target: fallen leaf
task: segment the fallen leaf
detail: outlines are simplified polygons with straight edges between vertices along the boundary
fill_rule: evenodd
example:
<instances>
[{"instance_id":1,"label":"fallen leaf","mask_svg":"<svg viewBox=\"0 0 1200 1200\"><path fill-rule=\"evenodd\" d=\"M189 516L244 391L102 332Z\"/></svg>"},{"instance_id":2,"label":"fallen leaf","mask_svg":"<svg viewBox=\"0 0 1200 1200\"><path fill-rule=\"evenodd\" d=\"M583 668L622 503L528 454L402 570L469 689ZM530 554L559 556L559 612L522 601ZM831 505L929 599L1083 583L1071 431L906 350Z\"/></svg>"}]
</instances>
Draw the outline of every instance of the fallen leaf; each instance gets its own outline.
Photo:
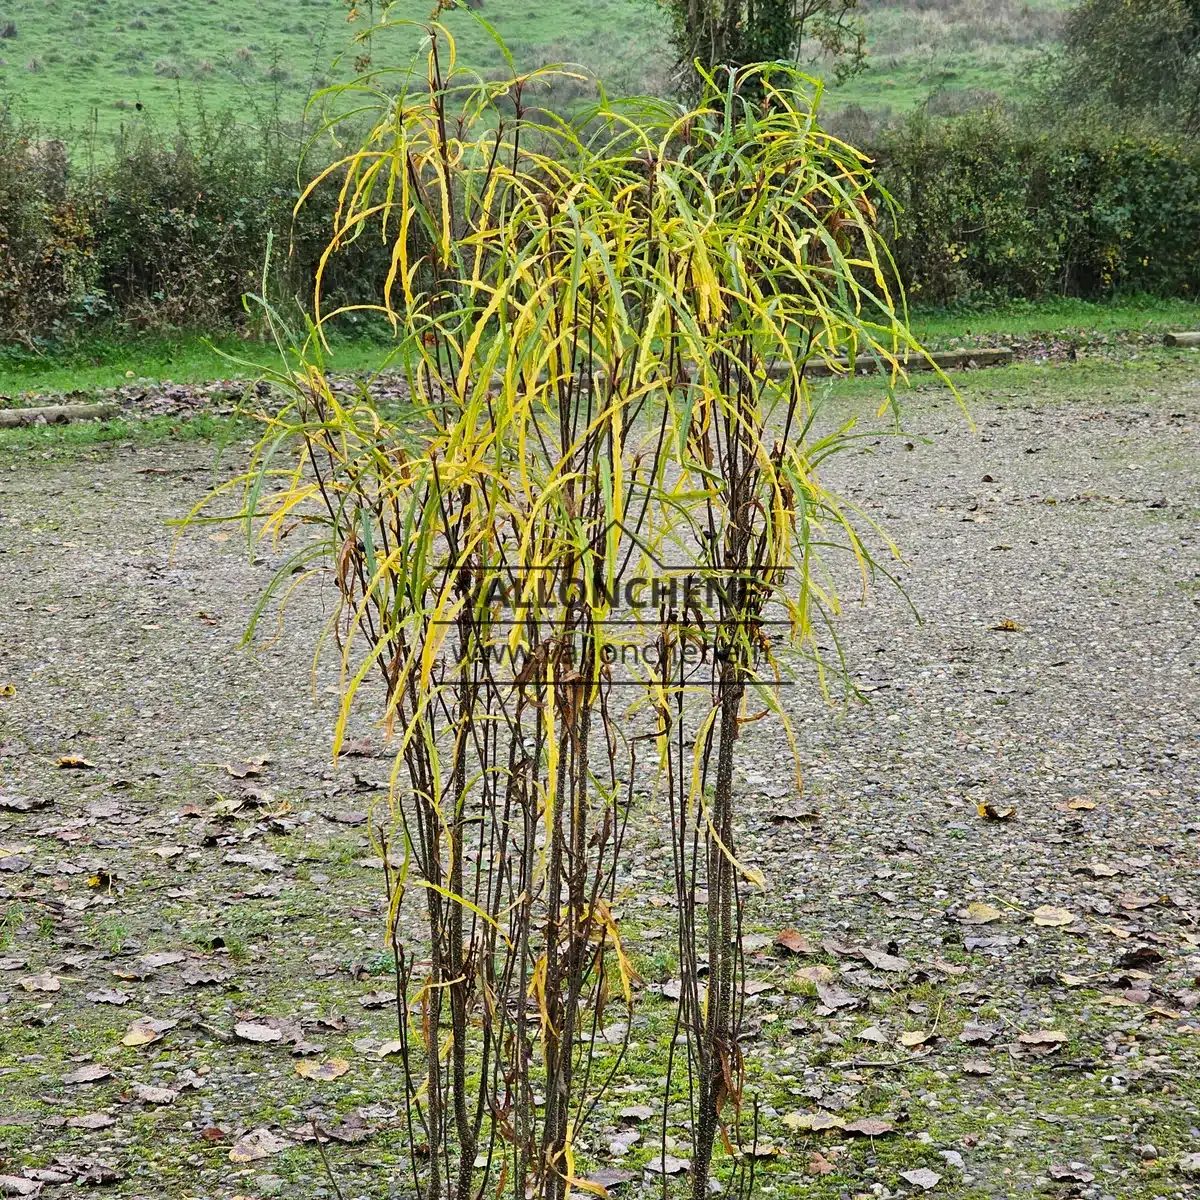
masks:
<instances>
[{"instance_id":1,"label":"fallen leaf","mask_svg":"<svg viewBox=\"0 0 1200 1200\"><path fill-rule=\"evenodd\" d=\"M789 1129L796 1131L819 1131L842 1127L842 1123L838 1118L827 1112L819 1111L815 1112L796 1112L784 1115L782 1119L782 1124Z\"/></svg>"},{"instance_id":2,"label":"fallen leaf","mask_svg":"<svg viewBox=\"0 0 1200 1200\"><path fill-rule=\"evenodd\" d=\"M995 1068L986 1061L979 1059L967 1060L963 1062L962 1066L964 1073L975 1076L986 1076L995 1073Z\"/></svg>"},{"instance_id":3,"label":"fallen leaf","mask_svg":"<svg viewBox=\"0 0 1200 1200\"><path fill-rule=\"evenodd\" d=\"M0 1195L21 1197L36 1196L42 1191L43 1184L23 1177L0 1174Z\"/></svg>"},{"instance_id":4,"label":"fallen leaf","mask_svg":"<svg viewBox=\"0 0 1200 1200\"><path fill-rule=\"evenodd\" d=\"M178 951L154 951L141 956L138 961L150 969L158 969L165 966L172 965L185 961L187 957L185 953Z\"/></svg>"},{"instance_id":5,"label":"fallen leaf","mask_svg":"<svg viewBox=\"0 0 1200 1200\"><path fill-rule=\"evenodd\" d=\"M24 856L13 854L0 856L0 871L18 873L28 870L32 865L32 861Z\"/></svg>"},{"instance_id":6,"label":"fallen leaf","mask_svg":"<svg viewBox=\"0 0 1200 1200\"><path fill-rule=\"evenodd\" d=\"M1019 1042L1025 1045L1035 1046L1058 1045L1068 1041L1068 1035L1062 1030L1043 1029L1036 1031L1019 1034Z\"/></svg>"},{"instance_id":7,"label":"fallen leaf","mask_svg":"<svg viewBox=\"0 0 1200 1200\"><path fill-rule=\"evenodd\" d=\"M1044 927L1062 927L1074 924L1077 918L1074 914L1064 908L1051 906L1039 906L1032 914L1033 924Z\"/></svg>"},{"instance_id":8,"label":"fallen leaf","mask_svg":"<svg viewBox=\"0 0 1200 1200\"><path fill-rule=\"evenodd\" d=\"M999 807L989 802L982 802L977 804L978 815L986 819L1000 822L1010 820L1016 813L1015 807Z\"/></svg>"},{"instance_id":9,"label":"fallen leaf","mask_svg":"<svg viewBox=\"0 0 1200 1200\"><path fill-rule=\"evenodd\" d=\"M997 1027L974 1022L967 1022L960 1033L959 1040L966 1044L986 1044L992 1041L997 1035L999 1031Z\"/></svg>"},{"instance_id":10,"label":"fallen leaf","mask_svg":"<svg viewBox=\"0 0 1200 1200\"><path fill-rule=\"evenodd\" d=\"M854 1007L859 1003L858 999L843 989L831 984L817 983L816 988L819 999L822 1005L830 1009L836 1009Z\"/></svg>"},{"instance_id":11,"label":"fallen leaf","mask_svg":"<svg viewBox=\"0 0 1200 1200\"><path fill-rule=\"evenodd\" d=\"M61 980L50 972L43 972L36 975L23 977L18 980L21 987L26 991L57 992L61 989Z\"/></svg>"},{"instance_id":12,"label":"fallen leaf","mask_svg":"<svg viewBox=\"0 0 1200 1200\"><path fill-rule=\"evenodd\" d=\"M1000 919L1002 915L1001 910L989 904L977 901L969 904L957 914L960 922L966 925L981 925L991 923Z\"/></svg>"},{"instance_id":13,"label":"fallen leaf","mask_svg":"<svg viewBox=\"0 0 1200 1200\"><path fill-rule=\"evenodd\" d=\"M634 1177L633 1172L612 1168L602 1168L589 1174L583 1182L606 1190L619 1187L628 1182Z\"/></svg>"},{"instance_id":14,"label":"fallen leaf","mask_svg":"<svg viewBox=\"0 0 1200 1200\"><path fill-rule=\"evenodd\" d=\"M124 992L113 989L101 989L86 993L86 999L94 1003L107 1004L122 1006L128 1002L129 996Z\"/></svg>"},{"instance_id":15,"label":"fallen leaf","mask_svg":"<svg viewBox=\"0 0 1200 1200\"><path fill-rule=\"evenodd\" d=\"M1090 811L1096 809L1096 802L1085 798L1076 798L1066 802L1065 808L1072 811Z\"/></svg>"},{"instance_id":16,"label":"fallen leaf","mask_svg":"<svg viewBox=\"0 0 1200 1200\"><path fill-rule=\"evenodd\" d=\"M226 764L226 770L233 778L242 779L262 776L264 763L246 761Z\"/></svg>"},{"instance_id":17,"label":"fallen leaf","mask_svg":"<svg viewBox=\"0 0 1200 1200\"><path fill-rule=\"evenodd\" d=\"M320 1124L319 1129L326 1137L344 1144L355 1144L366 1140L377 1130L378 1126L364 1119L364 1113L369 1110L353 1111L337 1125Z\"/></svg>"},{"instance_id":18,"label":"fallen leaf","mask_svg":"<svg viewBox=\"0 0 1200 1200\"><path fill-rule=\"evenodd\" d=\"M748 979L743 981L742 990L743 994L747 996L752 996L761 994L775 989L776 985L770 981L762 980L752 980Z\"/></svg>"},{"instance_id":19,"label":"fallen leaf","mask_svg":"<svg viewBox=\"0 0 1200 1200\"><path fill-rule=\"evenodd\" d=\"M31 797L10 793L0 793L0 810L4 810L24 813L47 807L52 803L51 798Z\"/></svg>"},{"instance_id":20,"label":"fallen leaf","mask_svg":"<svg viewBox=\"0 0 1200 1200\"><path fill-rule=\"evenodd\" d=\"M140 1018L130 1024L126 1033L122 1040L122 1044L132 1047L147 1045L160 1040L166 1032L178 1025L178 1020L171 1019Z\"/></svg>"},{"instance_id":21,"label":"fallen leaf","mask_svg":"<svg viewBox=\"0 0 1200 1200\"><path fill-rule=\"evenodd\" d=\"M809 1174L822 1176L830 1173L835 1170L835 1166L819 1151L814 1150L810 1154L806 1169Z\"/></svg>"},{"instance_id":22,"label":"fallen leaf","mask_svg":"<svg viewBox=\"0 0 1200 1200\"><path fill-rule=\"evenodd\" d=\"M68 1127L90 1130L96 1130L109 1127L116 1124L116 1119L105 1113L97 1112L95 1113L77 1115L68 1118L66 1123Z\"/></svg>"},{"instance_id":23,"label":"fallen leaf","mask_svg":"<svg viewBox=\"0 0 1200 1200\"><path fill-rule=\"evenodd\" d=\"M924 1190L930 1190L938 1184L942 1177L931 1169L923 1167L907 1171L900 1172L900 1177L907 1182Z\"/></svg>"},{"instance_id":24,"label":"fallen leaf","mask_svg":"<svg viewBox=\"0 0 1200 1200\"><path fill-rule=\"evenodd\" d=\"M898 973L905 972L911 969L911 965L909 961L903 958L880 951L871 949L862 949L862 957L875 969L891 973Z\"/></svg>"},{"instance_id":25,"label":"fallen leaf","mask_svg":"<svg viewBox=\"0 0 1200 1200\"><path fill-rule=\"evenodd\" d=\"M82 756L74 755L67 755L59 758L56 762L56 766L61 769L94 769L96 765Z\"/></svg>"},{"instance_id":26,"label":"fallen leaf","mask_svg":"<svg viewBox=\"0 0 1200 1200\"><path fill-rule=\"evenodd\" d=\"M876 1026L871 1026L858 1032L855 1036L859 1040L882 1045L888 1044L889 1040L888 1036Z\"/></svg>"},{"instance_id":27,"label":"fallen leaf","mask_svg":"<svg viewBox=\"0 0 1200 1200\"><path fill-rule=\"evenodd\" d=\"M401 1052L405 1049L406 1044L403 1040L395 1039L386 1041L377 1048L376 1052L376 1057L382 1059Z\"/></svg>"},{"instance_id":28,"label":"fallen leaf","mask_svg":"<svg viewBox=\"0 0 1200 1200\"><path fill-rule=\"evenodd\" d=\"M990 627L991 631L1002 632L1018 632L1023 629L1017 622L1011 619L1004 619L997 624Z\"/></svg>"},{"instance_id":29,"label":"fallen leaf","mask_svg":"<svg viewBox=\"0 0 1200 1200\"><path fill-rule=\"evenodd\" d=\"M333 1058L321 1063L306 1059L295 1064L295 1072L303 1078L320 1081L332 1081L347 1073L350 1069L350 1065L346 1060L339 1058Z\"/></svg>"},{"instance_id":30,"label":"fallen leaf","mask_svg":"<svg viewBox=\"0 0 1200 1200\"><path fill-rule=\"evenodd\" d=\"M847 1133L860 1136L871 1137L885 1136L896 1132L893 1123L882 1118L864 1117L851 1122L844 1123L841 1128Z\"/></svg>"},{"instance_id":31,"label":"fallen leaf","mask_svg":"<svg viewBox=\"0 0 1200 1200\"><path fill-rule=\"evenodd\" d=\"M1122 872L1120 868L1097 862L1092 862L1073 869L1075 874L1084 874L1096 878L1110 878L1120 875Z\"/></svg>"},{"instance_id":32,"label":"fallen leaf","mask_svg":"<svg viewBox=\"0 0 1200 1200\"><path fill-rule=\"evenodd\" d=\"M649 1172L655 1174L671 1176L685 1173L690 1167L690 1162L668 1155L660 1155L653 1158L644 1165L644 1169Z\"/></svg>"},{"instance_id":33,"label":"fallen leaf","mask_svg":"<svg viewBox=\"0 0 1200 1200\"><path fill-rule=\"evenodd\" d=\"M283 1036L281 1031L268 1025L251 1022L237 1022L234 1027L234 1034L241 1040L254 1043L267 1043L281 1041Z\"/></svg>"},{"instance_id":34,"label":"fallen leaf","mask_svg":"<svg viewBox=\"0 0 1200 1200\"><path fill-rule=\"evenodd\" d=\"M184 847L176 845L164 845L152 848L147 852L164 860L170 860L184 853Z\"/></svg>"},{"instance_id":35,"label":"fallen leaf","mask_svg":"<svg viewBox=\"0 0 1200 1200\"><path fill-rule=\"evenodd\" d=\"M652 1119L656 1114L656 1110L648 1105L630 1105L620 1110L619 1116L622 1120L641 1121Z\"/></svg>"},{"instance_id":36,"label":"fallen leaf","mask_svg":"<svg viewBox=\"0 0 1200 1200\"><path fill-rule=\"evenodd\" d=\"M774 940L774 946L792 953L806 955L815 953L815 949L806 937L797 930L788 928L781 931Z\"/></svg>"},{"instance_id":37,"label":"fallen leaf","mask_svg":"<svg viewBox=\"0 0 1200 1200\"><path fill-rule=\"evenodd\" d=\"M199 986L221 984L232 978L232 972L227 969L201 963L186 967L180 974L180 981L187 986Z\"/></svg>"},{"instance_id":38,"label":"fallen leaf","mask_svg":"<svg viewBox=\"0 0 1200 1200\"><path fill-rule=\"evenodd\" d=\"M91 1083L112 1077L114 1073L109 1067L96 1063L88 1063L65 1075L61 1081L66 1085L77 1085Z\"/></svg>"},{"instance_id":39,"label":"fallen leaf","mask_svg":"<svg viewBox=\"0 0 1200 1200\"><path fill-rule=\"evenodd\" d=\"M229 1161L242 1164L260 1160L290 1148L291 1144L288 1140L277 1135L264 1126L248 1133L238 1140L228 1153Z\"/></svg>"},{"instance_id":40,"label":"fallen leaf","mask_svg":"<svg viewBox=\"0 0 1200 1200\"><path fill-rule=\"evenodd\" d=\"M1116 961L1116 966L1124 968L1137 968L1154 965L1163 961L1163 954L1154 948L1144 945L1139 945L1122 953Z\"/></svg>"},{"instance_id":41,"label":"fallen leaf","mask_svg":"<svg viewBox=\"0 0 1200 1200\"><path fill-rule=\"evenodd\" d=\"M168 1105L174 1102L177 1097L178 1093L171 1089L138 1083L134 1083L131 1090L134 1097L144 1103L156 1105Z\"/></svg>"},{"instance_id":42,"label":"fallen leaf","mask_svg":"<svg viewBox=\"0 0 1200 1200\"><path fill-rule=\"evenodd\" d=\"M395 1003L395 997L381 991L372 991L360 997L359 1002L361 1007L365 1009L376 1009L384 1007L390 1003Z\"/></svg>"},{"instance_id":43,"label":"fallen leaf","mask_svg":"<svg viewBox=\"0 0 1200 1200\"><path fill-rule=\"evenodd\" d=\"M1126 893L1118 897L1117 903L1123 908L1129 911L1137 911L1154 905L1160 901L1158 896L1142 896Z\"/></svg>"},{"instance_id":44,"label":"fallen leaf","mask_svg":"<svg viewBox=\"0 0 1200 1200\"><path fill-rule=\"evenodd\" d=\"M899 1043L904 1046L910 1048L921 1047L937 1037L926 1030L913 1030L900 1033Z\"/></svg>"},{"instance_id":45,"label":"fallen leaf","mask_svg":"<svg viewBox=\"0 0 1200 1200\"><path fill-rule=\"evenodd\" d=\"M828 966L820 964L799 968L795 974L795 978L812 984L831 983L835 977L834 971Z\"/></svg>"},{"instance_id":46,"label":"fallen leaf","mask_svg":"<svg viewBox=\"0 0 1200 1200\"><path fill-rule=\"evenodd\" d=\"M1096 1176L1082 1163L1073 1162L1067 1165L1051 1165L1048 1172L1052 1180L1059 1181L1085 1183L1093 1182Z\"/></svg>"}]
</instances>

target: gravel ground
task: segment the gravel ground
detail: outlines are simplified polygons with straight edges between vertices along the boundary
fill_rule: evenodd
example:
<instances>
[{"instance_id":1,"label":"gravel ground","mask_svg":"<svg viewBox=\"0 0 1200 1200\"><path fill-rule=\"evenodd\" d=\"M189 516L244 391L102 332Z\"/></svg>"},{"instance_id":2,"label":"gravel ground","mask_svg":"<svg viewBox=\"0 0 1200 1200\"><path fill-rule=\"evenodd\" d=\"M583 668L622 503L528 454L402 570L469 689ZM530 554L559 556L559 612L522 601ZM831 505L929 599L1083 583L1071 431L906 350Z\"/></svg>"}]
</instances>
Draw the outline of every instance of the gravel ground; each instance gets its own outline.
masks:
<instances>
[{"instance_id":1,"label":"gravel ground","mask_svg":"<svg viewBox=\"0 0 1200 1200\"><path fill-rule=\"evenodd\" d=\"M748 1075L771 1152L758 1167L763 1192L823 1198L888 1195L1150 1197L1200 1196L1200 816L1196 804L1197 456L1200 374L1176 371L1166 384L1102 393L975 392L971 433L952 403L929 388L909 423L932 442L888 440L837 467L835 482L880 519L908 555L903 575L923 624L891 593L848 607L840 627L865 703L835 710L802 688L787 693L805 764L806 794L796 798L778 734L753 725L742 761L743 857L768 875L769 891L751 901L746 924L749 973L763 985L749 1001ZM407 1195L396 1068L373 1053L390 1032L387 1010L361 1003L390 983L381 949L381 888L361 819L389 760L370 756L328 761L334 681L323 669L309 690L310 644L327 598L312 592L297 601L274 641L238 647L247 612L272 567L224 532L175 535L165 522L186 512L213 479L211 450L192 445L0 461L0 903L0 1177L0 1193L56 1195L92 1183L119 1197L331 1196L305 1122L310 1111L334 1139L329 1152L345 1198ZM662 901L668 855L653 814L644 815L645 863L634 871L622 917L648 983L634 1036L670 1027ZM633 1062L583 1138L590 1165L628 1169L622 1197L661 1189L638 1169L651 1152L617 1113L658 1074ZM333 1080L303 1078L296 1064L329 1062ZM863 1116L887 1123L873 1138L844 1127Z\"/></svg>"}]
</instances>

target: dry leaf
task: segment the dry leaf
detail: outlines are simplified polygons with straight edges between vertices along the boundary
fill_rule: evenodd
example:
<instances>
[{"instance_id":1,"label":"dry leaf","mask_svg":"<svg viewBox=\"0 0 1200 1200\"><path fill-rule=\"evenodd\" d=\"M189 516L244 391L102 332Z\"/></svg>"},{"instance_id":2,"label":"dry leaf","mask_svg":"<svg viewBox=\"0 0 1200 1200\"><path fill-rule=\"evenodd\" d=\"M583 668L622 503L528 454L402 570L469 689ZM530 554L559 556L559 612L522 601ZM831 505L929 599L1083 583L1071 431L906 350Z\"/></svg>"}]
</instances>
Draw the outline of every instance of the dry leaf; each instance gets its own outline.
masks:
<instances>
[{"instance_id":1,"label":"dry leaf","mask_svg":"<svg viewBox=\"0 0 1200 1200\"><path fill-rule=\"evenodd\" d=\"M36 975L23 977L18 981L21 987L26 991L57 992L61 989L61 980L50 972L43 972Z\"/></svg>"},{"instance_id":2,"label":"dry leaf","mask_svg":"<svg viewBox=\"0 0 1200 1200\"><path fill-rule=\"evenodd\" d=\"M171 965L185 961L187 957L185 953L178 951L155 951L143 955L137 960L144 965L152 969L158 969L164 966Z\"/></svg>"},{"instance_id":3,"label":"dry leaf","mask_svg":"<svg viewBox=\"0 0 1200 1200\"><path fill-rule=\"evenodd\" d=\"M332 1058L321 1063L310 1060L304 1060L296 1064L295 1069L296 1073L304 1078L319 1081L332 1081L347 1073L350 1069L350 1065L346 1060L339 1058Z\"/></svg>"},{"instance_id":4,"label":"dry leaf","mask_svg":"<svg viewBox=\"0 0 1200 1200\"><path fill-rule=\"evenodd\" d=\"M156 1105L168 1105L173 1103L179 1094L171 1089L138 1083L134 1083L131 1090L134 1097L144 1103Z\"/></svg>"},{"instance_id":5,"label":"dry leaf","mask_svg":"<svg viewBox=\"0 0 1200 1200\"><path fill-rule=\"evenodd\" d=\"M991 923L1000 919L1002 915L1001 910L989 904L982 902L972 902L957 914L960 922L966 925L979 925Z\"/></svg>"},{"instance_id":6,"label":"dry leaf","mask_svg":"<svg viewBox=\"0 0 1200 1200\"><path fill-rule=\"evenodd\" d=\"M1086 1164L1078 1162L1073 1162L1067 1165L1050 1165L1049 1172L1050 1178L1056 1181L1087 1183L1094 1181L1095 1177L1094 1173L1086 1168Z\"/></svg>"},{"instance_id":7,"label":"dry leaf","mask_svg":"<svg viewBox=\"0 0 1200 1200\"><path fill-rule=\"evenodd\" d=\"M782 1116L782 1124L789 1129L796 1131L818 1131L841 1128L841 1120L826 1112L819 1111L815 1112L796 1112Z\"/></svg>"},{"instance_id":8,"label":"dry leaf","mask_svg":"<svg viewBox=\"0 0 1200 1200\"><path fill-rule=\"evenodd\" d=\"M288 1149L292 1145L289 1141L275 1134L267 1128L263 1127L254 1130L239 1139L229 1152L228 1157L231 1162L242 1164L260 1160Z\"/></svg>"},{"instance_id":9,"label":"dry leaf","mask_svg":"<svg viewBox=\"0 0 1200 1200\"><path fill-rule=\"evenodd\" d=\"M113 989L101 989L86 993L86 999L94 1003L107 1004L122 1006L128 1002L129 996L124 992Z\"/></svg>"},{"instance_id":10,"label":"dry leaf","mask_svg":"<svg viewBox=\"0 0 1200 1200\"><path fill-rule=\"evenodd\" d=\"M779 948L795 954L815 954L815 949L806 937L797 930L788 928L781 931L774 940L774 945Z\"/></svg>"},{"instance_id":11,"label":"dry leaf","mask_svg":"<svg viewBox=\"0 0 1200 1200\"><path fill-rule=\"evenodd\" d=\"M823 1006L832 1009L854 1007L859 1003L858 999L843 989L831 984L817 983L816 988L819 1000Z\"/></svg>"},{"instance_id":12,"label":"dry leaf","mask_svg":"<svg viewBox=\"0 0 1200 1200\"><path fill-rule=\"evenodd\" d=\"M862 949L862 957L874 968L886 972L899 973L908 971L911 967L909 961L903 958L880 951L869 949Z\"/></svg>"},{"instance_id":13,"label":"dry leaf","mask_svg":"<svg viewBox=\"0 0 1200 1200\"><path fill-rule=\"evenodd\" d=\"M94 769L96 765L80 755L66 755L59 758L56 763L56 766L61 769Z\"/></svg>"},{"instance_id":14,"label":"dry leaf","mask_svg":"<svg viewBox=\"0 0 1200 1200\"><path fill-rule=\"evenodd\" d=\"M53 802L48 798L37 798L9 793L0 793L0 810L14 811L24 813L49 806Z\"/></svg>"},{"instance_id":15,"label":"dry leaf","mask_svg":"<svg viewBox=\"0 0 1200 1200\"><path fill-rule=\"evenodd\" d=\"M132 1047L147 1045L160 1040L166 1032L178 1024L178 1020L167 1019L141 1018L131 1023L125 1035L122 1039L122 1044Z\"/></svg>"},{"instance_id":16,"label":"dry leaf","mask_svg":"<svg viewBox=\"0 0 1200 1200\"><path fill-rule=\"evenodd\" d=\"M819 1151L814 1150L810 1154L806 1170L810 1174L823 1176L832 1172L836 1166Z\"/></svg>"},{"instance_id":17,"label":"dry leaf","mask_svg":"<svg viewBox=\"0 0 1200 1200\"><path fill-rule=\"evenodd\" d=\"M21 1197L36 1196L42 1191L43 1184L23 1177L0 1174L0 1195Z\"/></svg>"},{"instance_id":18,"label":"dry leaf","mask_svg":"<svg viewBox=\"0 0 1200 1200\"><path fill-rule=\"evenodd\" d=\"M1018 623L1011 619L1005 619L989 628L993 631L1002 632L1018 632L1023 629Z\"/></svg>"},{"instance_id":19,"label":"dry leaf","mask_svg":"<svg viewBox=\"0 0 1200 1200\"><path fill-rule=\"evenodd\" d=\"M993 1074L996 1070L993 1066L984 1060L978 1059L964 1061L962 1065L964 1073L976 1076L985 1076Z\"/></svg>"},{"instance_id":20,"label":"dry leaf","mask_svg":"<svg viewBox=\"0 0 1200 1200\"><path fill-rule=\"evenodd\" d=\"M863 1117L851 1122L844 1123L842 1127L845 1132L854 1135L869 1137L877 1137L889 1135L895 1132L893 1123L885 1119L870 1117Z\"/></svg>"},{"instance_id":21,"label":"dry leaf","mask_svg":"<svg viewBox=\"0 0 1200 1200\"><path fill-rule=\"evenodd\" d=\"M690 1168L690 1162L668 1155L661 1155L655 1157L644 1165L644 1169L650 1173L664 1175L676 1175L685 1173Z\"/></svg>"},{"instance_id":22,"label":"dry leaf","mask_svg":"<svg viewBox=\"0 0 1200 1200\"><path fill-rule=\"evenodd\" d=\"M259 1043L268 1043L282 1040L283 1035L280 1030L264 1024L249 1022L237 1022L234 1027L234 1033L240 1039L248 1042Z\"/></svg>"},{"instance_id":23,"label":"dry leaf","mask_svg":"<svg viewBox=\"0 0 1200 1200\"><path fill-rule=\"evenodd\" d=\"M942 1177L928 1168L923 1167L907 1171L900 1172L900 1177L907 1182L924 1190L930 1190L938 1184Z\"/></svg>"},{"instance_id":24,"label":"dry leaf","mask_svg":"<svg viewBox=\"0 0 1200 1200\"><path fill-rule=\"evenodd\" d=\"M999 807L989 802L982 802L977 804L978 815L986 819L996 821L1008 821L1017 813L1015 807Z\"/></svg>"},{"instance_id":25,"label":"dry leaf","mask_svg":"<svg viewBox=\"0 0 1200 1200\"><path fill-rule=\"evenodd\" d=\"M386 1041L376 1049L376 1056L381 1059L385 1058L391 1055L403 1052L406 1045L404 1041L397 1039Z\"/></svg>"},{"instance_id":26,"label":"dry leaf","mask_svg":"<svg viewBox=\"0 0 1200 1200\"><path fill-rule=\"evenodd\" d=\"M936 1035L926 1030L915 1030L902 1032L899 1038L899 1043L904 1046L909 1048L913 1048L925 1045L932 1040L936 1039Z\"/></svg>"},{"instance_id":27,"label":"dry leaf","mask_svg":"<svg viewBox=\"0 0 1200 1200\"><path fill-rule=\"evenodd\" d=\"M820 964L798 968L794 978L813 984L830 983L835 979L835 972L828 966Z\"/></svg>"},{"instance_id":28,"label":"dry leaf","mask_svg":"<svg viewBox=\"0 0 1200 1200\"><path fill-rule=\"evenodd\" d=\"M1018 1041L1024 1045L1039 1046L1055 1045L1064 1043L1068 1040L1068 1036L1064 1031L1058 1030L1044 1029L1032 1032L1020 1034Z\"/></svg>"},{"instance_id":29,"label":"dry leaf","mask_svg":"<svg viewBox=\"0 0 1200 1200\"><path fill-rule=\"evenodd\" d=\"M1032 917L1034 924L1043 927L1062 927L1074 924L1077 918L1074 914L1064 908L1051 906L1041 906L1034 910Z\"/></svg>"},{"instance_id":30,"label":"dry leaf","mask_svg":"<svg viewBox=\"0 0 1200 1200\"><path fill-rule=\"evenodd\" d=\"M68 1118L66 1123L68 1127L89 1130L96 1130L109 1127L116 1124L116 1119L106 1113L97 1112L95 1113L77 1115Z\"/></svg>"},{"instance_id":31,"label":"dry leaf","mask_svg":"<svg viewBox=\"0 0 1200 1200\"><path fill-rule=\"evenodd\" d=\"M96 1063L88 1063L65 1075L61 1081L66 1085L76 1085L97 1082L112 1077L114 1073L109 1067Z\"/></svg>"}]
</instances>

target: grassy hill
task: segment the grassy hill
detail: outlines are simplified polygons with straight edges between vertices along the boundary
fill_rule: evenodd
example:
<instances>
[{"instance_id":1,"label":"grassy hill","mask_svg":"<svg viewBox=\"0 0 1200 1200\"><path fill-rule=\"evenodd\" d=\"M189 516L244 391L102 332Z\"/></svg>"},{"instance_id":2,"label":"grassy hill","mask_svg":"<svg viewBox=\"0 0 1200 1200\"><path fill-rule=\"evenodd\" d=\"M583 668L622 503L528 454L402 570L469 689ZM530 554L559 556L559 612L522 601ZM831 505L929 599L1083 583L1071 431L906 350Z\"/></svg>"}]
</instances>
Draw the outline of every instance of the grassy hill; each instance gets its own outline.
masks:
<instances>
[{"instance_id":1,"label":"grassy hill","mask_svg":"<svg viewBox=\"0 0 1200 1200\"><path fill-rule=\"evenodd\" d=\"M209 112L232 107L252 121L273 110L288 118L298 115L315 86L353 75L353 34L366 23L347 24L347 7L336 0L261 0L253 7L230 0L0 0L0 32L16 33L0 39L0 96L47 128L108 131L145 114L159 120L194 119L200 105ZM1033 59L1055 43L1067 0L896 0L863 0L871 53L869 69L830 96L835 108L854 103L870 110L909 108L940 89L947 105L981 92L1017 93ZM538 5L516 0L485 0L483 14L504 36L522 65L563 60L581 62L620 90L648 90L663 85L670 59L664 22L653 0L552 0ZM448 23L462 35L462 60L485 68L499 63L494 46L466 13L449 13ZM418 34L400 28L374 46L375 63L407 60ZM418 21L428 15L430 0L414 0L405 13Z\"/></svg>"}]
</instances>

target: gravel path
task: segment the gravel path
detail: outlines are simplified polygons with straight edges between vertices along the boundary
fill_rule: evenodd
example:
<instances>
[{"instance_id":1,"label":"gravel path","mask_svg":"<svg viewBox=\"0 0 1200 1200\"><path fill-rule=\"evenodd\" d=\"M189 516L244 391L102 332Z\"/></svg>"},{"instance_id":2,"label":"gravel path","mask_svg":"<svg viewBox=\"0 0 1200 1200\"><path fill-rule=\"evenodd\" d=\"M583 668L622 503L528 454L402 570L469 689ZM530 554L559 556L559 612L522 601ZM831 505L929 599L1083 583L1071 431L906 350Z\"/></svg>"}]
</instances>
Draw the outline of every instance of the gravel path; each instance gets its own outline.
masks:
<instances>
[{"instance_id":1,"label":"gravel path","mask_svg":"<svg viewBox=\"0 0 1200 1200\"><path fill-rule=\"evenodd\" d=\"M908 555L903 577L924 624L892 593L848 607L840 629L866 703L833 710L800 688L788 693L808 785L798 800L778 734L751 726L741 776L744 857L768 875L769 892L749 902L749 973L764 986L749 1001L748 1070L772 1154L759 1165L762 1190L821 1198L894 1195L1146 1197L1200 1196L1200 839L1196 723L1200 559L1196 543L1200 379L1187 374L1141 394L1056 399L977 394L972 434L953 405L930 391L910 422L933 442L888 440L838 467L836 482L883 523ZM245 617L274 560L251 561L235 533L175 535L165 522L186 512L212 480L211 450L174 447L0 463L0 904L0 1172L57 1196L60 1183L105 1183L119 1197L332 1196L311 1143L310 1111L336 1139L331 1152L345 1198L407 1195L396 1068L374 1052L388 1036L380 897L362 819L387 758L328 759L334 682L324 669L309 691L310 646L324 598L302 595L272 642L239 648ZM634 1035L662 1027L671 1001L652 992L668 980L661 899L669 856L645 820L646 858L622 916L650 986ZM661 1189L640 1174L654 1133L614 1154L630 1094L654 1089L635 1067L583 1138L592 1165L629 1169L622 1196ZM349 1069L328 1082L301 1077L296 1064L344 1061ZM867 1115L890 1126L873 1138L844 1127ZM771 944L787 928L800 954Z\"/></svg>"}]
</instances>

